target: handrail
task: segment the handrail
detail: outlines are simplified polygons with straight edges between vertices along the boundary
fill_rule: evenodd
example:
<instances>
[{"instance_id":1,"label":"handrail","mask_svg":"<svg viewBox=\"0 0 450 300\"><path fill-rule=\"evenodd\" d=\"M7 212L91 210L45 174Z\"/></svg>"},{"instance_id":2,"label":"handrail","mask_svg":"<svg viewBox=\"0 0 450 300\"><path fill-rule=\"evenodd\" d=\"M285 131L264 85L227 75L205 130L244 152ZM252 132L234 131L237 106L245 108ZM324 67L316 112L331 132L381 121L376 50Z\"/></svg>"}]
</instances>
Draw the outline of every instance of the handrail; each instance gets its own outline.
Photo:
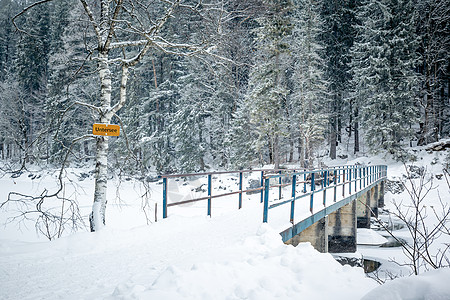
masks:
<instances>
[{"instance_id":1,"label":"handrail","mask_svg":"<svg viewBox=\"0 0 450 300\"><path fill-rule=\"evenodd\" d=\"M387 166L383 165L372 166L354 165L341 166L342 167L296 172L287 175L292 176L292 194L290 199L275 203L269 206L269 189L277 185L270 185L270 179L278 178L285 175L278 174L268 175L264 176L264 197L263 222L268 222L268 210L290 203L291 204L290 217L290 222L294 224L294 217L295 201L304 197L310 197L310 211L313 215L314 199L314 195L323 191L323 206L326 207L326 192L329 188L334 190L333 201L337 202L337 188L342 186L342 198L345 198L345 186L348 185L348 196L352 195L352 185L354 194L358 189L357 183L359 182L359 190L377 181L385 178L387 174ZM310 179L305 183L303 180L304 185L303 194L297 197L296 185L297 187L296 177L299 175L306 175L310 175ZM320 175L317 179L319 179L321 188L316 190L316 173ZM332 178L334 179L332 184L330 184L330 171L333 170ZM310 190L306 193L306 183L310 184Z\"/></svg>"},{"instance_id":2,"label":"handrail","mask_svg":"<svg viewBox=\"0 0 450 300\"><path fill-rule=\"evenodd\" d=\"M263 216L263 222L267 222L268 210L291 202L291 222L293 222L293 212L295 204L295 200L305 197L310 197L310 211L313 212L313 204L314 194L324 191L323 201L325 206L326 192L329 189L334 188L334 201L336 201L337 187L343 186L342 195L345 196L345 185L349 183L349 194L351 194L352 185L353 181L355 192L357 188L356 184L359 179L361 189L364 181L364 186L368 183L370 178L375 178L374 172L386 172L386 166L345 165L347 166L336 166L322 169L304 170L300 171L297 169L264 169L210 172L162 175L158 177L163 179L163 218L167 218L167 207L174 206L201 201L208 200L207 215L211 217L212 199L222 197L239 194L238 209L242 208L242 194L244 193L260 191L261 203L264 203ZM169 179L184 177L193 177L196 176L207 176L208 180L208 195L201 197L172 203L168 203L168 183ZM223 174L239 174L239 190L213 195L212 192L212 175L220 175ZM279 193L279 200L282 200L282 188L292 184L292 195L290 199L270 205L268 205L269 189L278 187ZM260 172L260 187L243 190L243 173ZM303 194L299 196L296 195L296 186L303 184ZM282 183L282 178L291 178L290 183ZM278 184L274 184L270 185L270 179L278 179ZM297 176L303 176L303 180L297 181ZM321 185L320 189L316 189L317 182ZM307 193L307 185L310 185L310 191Z\"/></svg>"},{"instance_id":3,"label":"handrail","mask_svg":"<svg viewBox=\"0 0 450 300\"><path fill-rule=\"evenodd\" d=\"M201 201L208 200L208 204L207 215L211 217L211 201L212 199L231 195L235 194L239 194L238 209L242 208L242 194L249 192L261 191L261 204L263 201L263 178L265 172L276 172L285 171L289 169L256 169L254 170L224 171L214 172L195 173L177 174L172 174L162 175L158 177L163 179L163 218L167 218L167 208L173 206ZM172 178L191 177L196 176L208 176L208 196L186 200L174 203L168 203L168 179ZM222 194L212 195L211 182L212 184L212 175L220 175L223 174L239 174L239 190ZM243 190L243 174L251 172L261 172L260 179L260 183L261 187Z\"/></svg>"}]
</instances>

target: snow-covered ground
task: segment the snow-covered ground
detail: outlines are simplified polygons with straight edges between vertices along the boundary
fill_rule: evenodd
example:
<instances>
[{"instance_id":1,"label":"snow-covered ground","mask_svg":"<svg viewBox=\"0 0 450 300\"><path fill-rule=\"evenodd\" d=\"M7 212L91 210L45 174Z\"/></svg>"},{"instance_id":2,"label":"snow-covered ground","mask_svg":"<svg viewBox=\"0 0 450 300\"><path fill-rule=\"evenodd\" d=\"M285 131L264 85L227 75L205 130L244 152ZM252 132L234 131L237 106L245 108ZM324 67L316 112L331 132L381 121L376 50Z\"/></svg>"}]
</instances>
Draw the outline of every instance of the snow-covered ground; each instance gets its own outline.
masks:
<instances>
[{"instance_id":1,"label":"snow-covered ground","mask_svg":"<svg viewBox=\"0 0 450 300\"><path fill-rule=\"evenodd\" d=\"M296 299L300 298L321 299L427 299L450 299L450 286L446 283L450 277L449 269L433 271L420 276L397 279L382 286L366 276L361 268L339 265L331 255L317 252L308 244L301 244L297 247L284 245L278 232L270 224L262 224L262 209L258 195L244 196L243 209L237 210L237 195L232 199L213 200L212 218L206 217L206 202L169 207L168 219L161 219L161 184L150 183L151 192L148 198L142 198L146 190L133 180L123 181L119 186L113 178L109 187L106 229L96 233L89 233L87 228L76 233L66 230L61 238L49 242L43 237L36 234L33 217L20 223L14 222L2 225L20 211L13 203L0 211L0 299ZM0 198L3 202L10 191L38 195L45 189L54 189L56 173L36 171L15 178L5 175L0 178ZM382 268L399 272L399 266L391 262L390 258L405 259L400 248L379 248L372 245L384 242L381 237L372 231L361 231L359 251L362 255L383 262ZM86 219L90 210L93 191L92 176L84 177L88 170L68 169L68 175L73 181L65 186L65 195L78 201L82 217ZM194 190L207 179L197 177L195 182L178 181L169 183L171 201L180 201L199 196L204 192ZM443 153L423 154L417 165L425 165L432 174L442 174ZM448 187L442 179L434 181L439 186L430 193L430 205L438 205L438 193L443 200L450 204ZM236 176L227 175L217 179L215 188L230 191L236 187ZM334 164L358 163L385 164L386 160L379 158L351 158ZM400 177L404 170L401 164L389 160L389 178ZM406 194L387 194L386 203L390 209L392 200L401 200ZM158 207L155 221L155 202Z\"/></svg>"}]
</instances>

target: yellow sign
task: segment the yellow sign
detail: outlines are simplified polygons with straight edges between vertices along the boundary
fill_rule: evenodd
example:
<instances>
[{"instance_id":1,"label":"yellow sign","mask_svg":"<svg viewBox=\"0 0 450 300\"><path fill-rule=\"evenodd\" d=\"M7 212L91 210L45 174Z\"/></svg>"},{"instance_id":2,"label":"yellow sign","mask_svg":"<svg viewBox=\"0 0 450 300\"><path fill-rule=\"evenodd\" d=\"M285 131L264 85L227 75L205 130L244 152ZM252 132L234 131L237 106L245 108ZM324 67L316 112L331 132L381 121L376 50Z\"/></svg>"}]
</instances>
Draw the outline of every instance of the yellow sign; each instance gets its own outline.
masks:
<instances>
[{"instance_id":1,"label":"yellow sign","mask_svg":"<svg viewBox=\"0 0 450 300\"><path fill-rule=\"evenodd\" d=\"M93 124L93 133L94 135L111 136L119 136L120 132L120 127L119 125L103 124Z\"/></svg>"}]
</instances>

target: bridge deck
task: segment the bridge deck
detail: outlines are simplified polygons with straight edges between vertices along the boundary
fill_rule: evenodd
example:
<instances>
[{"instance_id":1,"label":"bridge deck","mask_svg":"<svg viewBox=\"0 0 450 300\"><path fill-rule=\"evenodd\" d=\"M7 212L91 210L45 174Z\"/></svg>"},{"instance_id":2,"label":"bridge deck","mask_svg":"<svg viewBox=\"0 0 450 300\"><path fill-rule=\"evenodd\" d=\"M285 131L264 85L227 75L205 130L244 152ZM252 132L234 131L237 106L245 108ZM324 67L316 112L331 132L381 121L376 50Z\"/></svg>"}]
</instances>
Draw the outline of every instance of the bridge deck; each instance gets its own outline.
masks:
<instances>
[{"instance_id":1,"label":"bridge deck","mask_svg":"<svg viewBox=\"0 0 450 300\"><path fill-rule=\"evenodd\" d=\"M248 190L259 193L250 197L254 200L261 198L262 208L262 221L267 222L281 234L284 242L288 240L327 215L335 211L361 196L381 181L385 179L387 170L385 166L343 166L328 169L304 171L284 170L252 170L214 173L170 175L163 176L163 218L167 218L167 207L173 208L188 205L192 209L196 207L205 207L197 203L207 201L207 214L211 216L213 209L217 209L217 203L225 201L229 204L231 199L239 198L237 207L242 208L243 197ZM244 191L243 174L252 172L261 174L261 182L262 188L248 188ZM189 197L181 191L186 183L180 184L180 178L186 178L191 176L199 186L195 190L199 190L200 194L195 193L196 197L192 197L192 187ZM233 173L238 176L233 178L235 189L231 191L219 191L225 177ZM181 190L175 194L169 186L173 188L173 183L169 184L169 179L177 182L176 187Z\"/></svg>"}]
</instances>

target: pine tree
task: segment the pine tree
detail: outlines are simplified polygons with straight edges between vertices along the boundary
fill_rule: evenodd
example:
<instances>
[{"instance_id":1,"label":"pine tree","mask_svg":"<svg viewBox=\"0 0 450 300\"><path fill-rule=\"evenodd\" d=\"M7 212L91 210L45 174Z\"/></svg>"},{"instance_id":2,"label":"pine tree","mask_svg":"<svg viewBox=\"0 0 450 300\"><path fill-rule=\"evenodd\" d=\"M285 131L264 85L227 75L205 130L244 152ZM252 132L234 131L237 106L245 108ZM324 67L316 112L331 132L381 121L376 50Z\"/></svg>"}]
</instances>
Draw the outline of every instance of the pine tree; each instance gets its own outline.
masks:
<instances>
[{"instance_id":1,"label":"pine tree","mask_svg":"<svg viewBox=\"0 0 450 300\"><path fill-rule=\"evenodd\" d=\"M50 160L54 163L60 162L73 140L89 133L94 122L93 118L86 107L71 104L78 101L83 102L87 99L95 99L99 97L96 87L98 79L94 72L96 67L94 61L88 59L89 55L86 45L93 38L92 34L86 35L85 29L88 24L79 18L83 13L82 6L71 1L50 2L54 5L51 17L53 21L52 24L49 62L48 95L45 102L46 118L49 130L48 142L49 146L48 153ZM73 145L72 152L77 154L75 158L77 162L88 161L92 157L93 141L86 140L81 143Z\"/></svg>"},{"instance_id":2,"label":"pine tree","mask_svg":"<svg viewBox=\"0 0 450 300\"><path fill-rule=\"evenodd\" d=\"M298 1L298 7L292 45L293 67L294 65L293 77L294 91L290 97L294 127L299 133L298 138L300 141L300 160L303 167L313 167L314 155L313 150L323 141L326 122L326 117L325 112L327 100L325 92L326 92L327 84L324 79L323 67L324 62L321 56L323 48L320 42L320 37L322 21L318 9L314 1L306 0L302 1Z\"/></svg>"},{"instance_id":3,"label":"pine tree","mask_svg":"<svg viewBox=\"0 0 450 300\"><path fill-rule=\"evenodd\" d=\"M0 151L2 160L6 158L11 159L12 157L12 148L15 147L15 142L16 138L21 136L21 132L18 131L18 127L11 124L12 116L19 111L16 110L10 111L8 109L14 104L10 102L17 102L11 98L20 94L20 90L15 82L14 74L15 48L16 50L17 37L14 33L13 23L11 23L11 19L18 10L18 5L13 1L0 1L0 84L2 90L0 96Z\"/></svg>"},{"instance_id":4,"label":"pine tree","mask_svg":"<svg viewBox=\"0 0 450 300\"><path fill-rule=\"evenodd\" d=\"M421 110L419 139L417 144L422 145L437 141L441 136L450 135L450 113L449 98L450 82L449 78L450 68L450 30L448 18L450 14L450 0L426 0L420 1L415 5L417 24L417 30L420 39L419 48L419 58L420 62L419 66L421 87L423 92L419 104Z\"/></svg>"},{"instance_id":5,"label":"pine tree","mask_svg":"<svg viewBox=\"0 0 450 300\"><path fill-rule=\"evenodd\" d=\"M269 150L269 161L275 165L275 169L279 167L281 158L281 136L286 134L286 120L284 117L286 98L288 94L287 85L285 76L288 65L286 64L289 51L289 38L292 32L291 15L293 8L293 3L289 0L265 0L264 4L266 8L266 13L257 19L259 27L255 29L256 37L256 52L254 64L250 73L248 96L250 119L257 129L258 135L257 148L259 152L266 148Z\"/></svg>"},{"instance_id":6,"label":"pine tree","mask_svg":"<svg viewBox=\"0 0 450 300\"><path fill-rule=\"evenodd\" d=\"M229 163L229 168L248 168L262 162L258 156L255 146L258 137L254 125L250 123L248 101L244 101L248 85L250 67L248 63L254 58L255 46L253 31L258 25L253 16L260 16L264 8L257 0L245 1L234 0L228 2L228 10L236 14L230 21L224 24L219 51L225 57L232 59L236 63L228 64L218 70L217 83L214 98L211 133L212 135L211 150L219 166Z\"/></svg>"},{"instance_id":7,"label":"pine tree","mask_svg":"<svg viewBox=\"0 0 450 300\"><path fill-rule=\"evenodd\" d=\"M233 120L231 123L231 127L226 137L226 144L229 148L230 164L233 169L237 168L240 169L249 168L253 166L257 163L262 163L263 159L259 157L260 153L255 142L258 138L258 133L255 127L250 120L250 113L249 102L243 99L239 99L236 105L236 111L233 115Z\"/></svg>"},{"instance_id":8,"label":"pine tree","mask_svg":"<svg viewBox=\"0 0 450 300\"><path fill-rule=\"evenodd\" d=\"M388 1L368 0L363 2L357 15L362 24L358 28L358 38L353 47L353 59L351 64L353 73L353 91L351 97L361 109L361 116L365 131L365 137L368 144L373 151L382 150L387 151L401 158L403 154L402 141L412 139L411 125L416 121L415 100L417 81L414 71L415 57L414 51L417 40L414 34L414 29L411 23L411 6L409 1Z\"/></svg>"},{"instance_id":9,"label":"pine tree","mask_svg":"<svg viewBox=\"0 0 450 300\"><path fill-rule=\"evenodd\" d=\"M348 0L344 1L338 0L324 0L322 3L321 13L323 20L323 26L321 34L325 52L324 58L326 63L325 74L326 79L329 83L327 92L330 98L330 113L329 117L330 129L330 158L336 159L336 145L342 141L341 136L342 124L350 119L345 117L352 114L345 100L348 97L351 75L349 64L351 57L350 51L356 34L354 27L356 20L354 12L356 5L359 0ZM354 124L350 124L350 128L356 129L358 119L353 115ZM355 141L355 152L359 151L358 143ZM355 131L355 140L359 135ZM358 108L354 104L353 108Z\"/></svg>"},{"instance_id":10,"label":"pine tree","mask_svg":"<svg viewBox=\"0 0 450 300\"><path fill-rule=\"evenodd\" d=\"M42 130L45 130L45 102L48 92L48 67L50 48L50 10L49 5L39 5L35 14L26 14L23 26L29 31L26 33L22 34L17 46L16 64L17 78L24 97L23 104L20 108L22 110L24 131L22 129L22 139L21 146L23 153L23 160L28 161L33 160L40 156L39 152L44 151L37 142L43 141L38 138ZM43 148L47 145L44 143Z\"/></svg>"}]
</instances>

